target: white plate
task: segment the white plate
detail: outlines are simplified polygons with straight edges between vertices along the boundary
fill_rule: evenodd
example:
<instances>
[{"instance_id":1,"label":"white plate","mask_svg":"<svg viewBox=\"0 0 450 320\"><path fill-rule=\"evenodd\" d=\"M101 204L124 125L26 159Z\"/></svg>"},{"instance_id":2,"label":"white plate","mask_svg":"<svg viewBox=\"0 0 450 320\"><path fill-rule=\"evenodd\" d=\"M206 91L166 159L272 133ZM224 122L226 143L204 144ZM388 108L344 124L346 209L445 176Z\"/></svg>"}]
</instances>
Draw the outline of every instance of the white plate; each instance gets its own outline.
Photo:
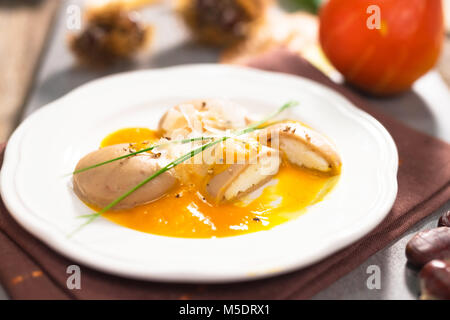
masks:
<instances>
[{"instance_id":1,"label":"white plate","mask_svg":"<svg viewBox=\"0 0 450 320\"><path fill-rule=\"evenodd\" d=\"M2 198L16 220L31 233L62 254L82 264L107 272L133 278L173 281L220 282L258 278L285 272L309 265L349 245L364 236L380 223L389 211L396 197L398 156L394 142L383 126L370 116L355 107L347 100L335 92L307 79L281 74L221 65L193 65L127 73L101 79L83 86L36 112L20 125L9 141L0 178ZM71 178L61 176L71 171L82 156L97 148L102 138L112 131L125 127L141 126L155 128L160 117L167 108L185 100L208 97L229 99L246 105L252 111L264 114L271 112L289 100L298 100L302 105L291 110L289 117L301 120L328 136L335 142L343 161L342 175L338 184L323 201L310 207L306 213L297 219L269 230L241 236L212 239L191 239L173 238L142 233L116 225L101 218L69 239L67 235L79 225L78 215L92 213L76 197L71 188Z\"/></svg>"}]
</instances>

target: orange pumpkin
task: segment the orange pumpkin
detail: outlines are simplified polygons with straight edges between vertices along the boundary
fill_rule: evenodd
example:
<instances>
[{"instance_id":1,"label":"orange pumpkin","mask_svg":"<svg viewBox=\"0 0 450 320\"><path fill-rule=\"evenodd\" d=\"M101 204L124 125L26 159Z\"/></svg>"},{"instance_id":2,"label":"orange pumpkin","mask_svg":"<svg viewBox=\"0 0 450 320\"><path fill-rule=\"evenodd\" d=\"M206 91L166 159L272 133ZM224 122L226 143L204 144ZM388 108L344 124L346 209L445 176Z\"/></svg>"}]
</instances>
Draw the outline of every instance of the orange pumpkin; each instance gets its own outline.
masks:
<instances>
[{"instance_id":1,"label":"orange pumpkin","mask_svg":"<svg viewBox=\"0 0 450 320\"><path fill-rule=\"evenodd\" d=\"M385 95L397 93L406 90L421 76L431 69L435 64L439 56L443 40L444 29L442 5L441 0L329 0L322 8L320 14L320 42L325 53L331 62L344 76L348 82L364 91L377 95Z\"/></svg>"}]
</instances>

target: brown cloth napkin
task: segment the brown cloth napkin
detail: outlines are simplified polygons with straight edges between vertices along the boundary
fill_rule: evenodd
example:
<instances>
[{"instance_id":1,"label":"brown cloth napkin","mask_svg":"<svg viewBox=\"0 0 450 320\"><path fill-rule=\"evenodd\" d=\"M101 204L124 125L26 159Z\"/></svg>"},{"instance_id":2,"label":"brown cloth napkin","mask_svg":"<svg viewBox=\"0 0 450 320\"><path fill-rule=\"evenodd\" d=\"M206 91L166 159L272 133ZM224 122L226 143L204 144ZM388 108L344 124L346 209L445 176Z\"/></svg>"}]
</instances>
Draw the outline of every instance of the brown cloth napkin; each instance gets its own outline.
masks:
<instances>
[{"instance_id":1,"label":"brown cloth napkin","mask_svg":"<svg viewBox=\"0 0 450 320\"><path fill-rule=\"evenodd\" d=\"M362 109L376 117L388 130L394 138L400 155L400 163L398 176L399 188L398 195L393 208L385 220L367 236L341 251L310 267L287 274L267 279L240 283L206 285L162 283L131 280L106 274L81 266L81 290L69 290L66 285L67 276L66 267L72 264L78 264L54 252L18 225L0 202L0 281L6 289L11 298L20 299L52 298L57 299L302 299L309 298L361 264L369 257L398 237L414 224L440 207L450 196L450 145L439 140L411 129L386 116L371 109L366 102L345 88L335 84L307 62L292 54L282 51L276 51L252 60L248 65L258 68L289 73L309 78L337 90Z\"/></svg>"}]
</instances>

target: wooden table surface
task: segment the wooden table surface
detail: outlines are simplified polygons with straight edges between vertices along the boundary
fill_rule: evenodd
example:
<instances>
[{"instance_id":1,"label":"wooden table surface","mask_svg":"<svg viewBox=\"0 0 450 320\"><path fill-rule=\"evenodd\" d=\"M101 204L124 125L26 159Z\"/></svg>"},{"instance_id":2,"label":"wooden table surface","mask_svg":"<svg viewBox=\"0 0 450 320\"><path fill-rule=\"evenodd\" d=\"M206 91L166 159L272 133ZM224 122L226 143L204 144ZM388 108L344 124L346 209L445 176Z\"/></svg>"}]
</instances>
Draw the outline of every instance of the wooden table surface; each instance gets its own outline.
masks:
<instances>
[{"instance_id":1,"label":"wooden table surface","mask_svg":"<svg viewBox=\"0 0 450 320\"><path fill-rule=\"evenodd\" d=\"M0 0L0 123L0 141L5 141L19 121L21 111L26 101L27 95L32 85L34 75L48 35L50 31L51 22L59 4L59 0L30 0L26 1L16 0Z\"/></svg>"}]
</instances>

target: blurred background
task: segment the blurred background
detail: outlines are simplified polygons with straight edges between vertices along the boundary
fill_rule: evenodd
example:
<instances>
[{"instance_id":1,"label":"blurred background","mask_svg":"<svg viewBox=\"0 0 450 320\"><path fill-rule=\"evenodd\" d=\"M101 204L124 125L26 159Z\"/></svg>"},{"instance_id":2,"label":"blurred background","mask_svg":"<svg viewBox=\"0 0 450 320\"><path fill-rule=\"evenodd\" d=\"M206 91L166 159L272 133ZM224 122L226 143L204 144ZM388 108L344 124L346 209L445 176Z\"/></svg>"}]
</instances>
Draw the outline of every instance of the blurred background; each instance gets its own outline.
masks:
<instances>
[{"instance_id":1,"label":"blurred background","mask_svg":"<svg viewBox=\"0 0 450 320\"><path fill-rule=\"evenodd\" d=\"M439 25L427 26L436 30L420 36L428 41L411 44L404 31L425 26L415 26L407 19L399 26L388 20L402 12L420 21L420 10L437 11L429 4L417 11L409 9L413 4L401 7L398 3L407 1L392 1L397 7L381 7L380 39L374 39L349 24L361 1L329 1L355 3L354 8L334 4L319 20L318 11L328 1L314 0L167 0L67 0L0 0L0 128L0 141L4 141L23 118L36 109L88 81L104 75L127 70L162 67L186 63L215 62L240 64L265 51L281 46L305 58L336 81L344 80L359 91L374 97L408 92L409 83L419 77L433 66L439 75L439 82L450 86L450 0L443 0L446 36L441 49L436 47L433 32L438 33ZM400 74L412 69L415 74L398 78L382 89L372 79L378 75L371 74L370 65L379 69L379 61L367 62L359 76L345 74L354 69L344 58L351 59L354 54L362 55L359 45L366 47L375 41L384 51L381 62L395 61L397 48L393 47L399 37L405 38L403 46L413 54L412 66L428 64L417 69L405 64ZM421 119L423 113L433 112L413 105L407 117L413 117L413 126L428 130L440 130L430 127L430 119ZM396 105L399 98L382 98L386 105ZM435 13L428 18L439 22ZM368 18L372 13L358 10ZM342 50L349 47L353 48L353 52ZM397 112L393 106L388 112ZM436 63L433 55L440 56ZM372 0L369 4L384 1ZM371 23L377 23L375 16Z\"/></svg>"}]
</instances>

